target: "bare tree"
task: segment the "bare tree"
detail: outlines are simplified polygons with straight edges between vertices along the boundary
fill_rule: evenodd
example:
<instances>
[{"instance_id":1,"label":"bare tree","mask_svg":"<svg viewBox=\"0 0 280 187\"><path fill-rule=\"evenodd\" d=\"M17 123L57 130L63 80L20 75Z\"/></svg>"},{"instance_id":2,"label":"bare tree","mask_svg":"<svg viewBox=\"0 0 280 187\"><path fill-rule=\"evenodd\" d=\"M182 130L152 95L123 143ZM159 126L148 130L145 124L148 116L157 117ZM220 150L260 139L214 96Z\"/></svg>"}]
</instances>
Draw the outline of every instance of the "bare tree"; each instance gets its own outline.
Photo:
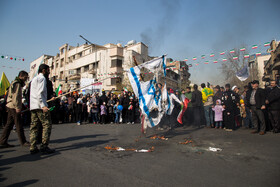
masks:
<instances>
[{"instance_id":1,"label":"bare tree","mask_svg":"<svg viewBox=\"0 0 280 187\"><path fill-rule=\"evenodd\" d=\"M232 84L230 85L235 85L242 88L246 85L251 81L251 80L250 76L246 81L241 81L236 77L236 73L241 70L244 66L248 66L249 58L245 58L244 56L245 54L249 54L249 52L248 50L244 51L240 51L240 49L235 48L234 51L234 53L230 53L230 51L228 51L225 55L227 59L227 61L226 62L222 62L221 71L222 74L224 75L225 79L226 82ZM237 57L237 59L234 59L234 57Z\"/></svg>"}]
</instances>

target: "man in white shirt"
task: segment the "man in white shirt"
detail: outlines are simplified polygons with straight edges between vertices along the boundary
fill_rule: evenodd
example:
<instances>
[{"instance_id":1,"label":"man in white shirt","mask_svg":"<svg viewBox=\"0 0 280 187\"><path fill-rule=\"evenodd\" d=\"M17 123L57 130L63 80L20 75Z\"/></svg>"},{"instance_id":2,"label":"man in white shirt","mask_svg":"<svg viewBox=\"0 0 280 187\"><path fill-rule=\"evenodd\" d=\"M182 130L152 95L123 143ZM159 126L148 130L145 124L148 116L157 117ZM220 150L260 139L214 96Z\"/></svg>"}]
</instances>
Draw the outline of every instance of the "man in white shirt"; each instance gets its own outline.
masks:
<instances>
[{"instance_id":1,"label":"man in white shirt","mask_svg":"<svg viewBox=\"0 0 280 187\"><path fill-rule=\"evenodd\" d=\"M30 152L31 154L35 154L39 152L39 150L37 147L36 143L38 136L38 127L41 122L43 128L42 133L42 143L40 149L41 152L47 154L53 153L56 151L48 147L51 131L52 126L50 112L48 108L47 99L47 81L46 79L50 73L49 66L45 64L41 64L39 67L38 73L40 73L35 77L34 77L31 83L30 94L30 108L31 114L30 137Z\"/></svg>"}]
</instances>

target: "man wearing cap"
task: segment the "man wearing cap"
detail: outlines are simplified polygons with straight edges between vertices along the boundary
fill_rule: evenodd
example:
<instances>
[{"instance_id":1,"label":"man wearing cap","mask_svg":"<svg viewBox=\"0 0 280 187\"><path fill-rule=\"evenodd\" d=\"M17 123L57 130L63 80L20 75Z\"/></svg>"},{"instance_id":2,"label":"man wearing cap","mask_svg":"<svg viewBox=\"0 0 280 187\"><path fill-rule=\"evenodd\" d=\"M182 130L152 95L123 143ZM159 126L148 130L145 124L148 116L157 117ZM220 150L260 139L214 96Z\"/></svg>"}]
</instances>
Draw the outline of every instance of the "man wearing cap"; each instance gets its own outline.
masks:
<instances>
[{"instance_id":1,"label":"man wearing cap","mask_svg":"<svg viewBox=\"0 0 280 187\"><path fill-rule=\"evenodd\" d=\"M260 135L264 135L265 133L266 127L264 115L263 111L261 111L265 109L265 92L263 89L259 88L259 81L255 80L251 84L253 89L247 92L249 93L246 95L247 103L250 107L252 114L252 122L255 129L256 130L252 131L253 134L259 132Z\"/></svg>"}]
</instances>

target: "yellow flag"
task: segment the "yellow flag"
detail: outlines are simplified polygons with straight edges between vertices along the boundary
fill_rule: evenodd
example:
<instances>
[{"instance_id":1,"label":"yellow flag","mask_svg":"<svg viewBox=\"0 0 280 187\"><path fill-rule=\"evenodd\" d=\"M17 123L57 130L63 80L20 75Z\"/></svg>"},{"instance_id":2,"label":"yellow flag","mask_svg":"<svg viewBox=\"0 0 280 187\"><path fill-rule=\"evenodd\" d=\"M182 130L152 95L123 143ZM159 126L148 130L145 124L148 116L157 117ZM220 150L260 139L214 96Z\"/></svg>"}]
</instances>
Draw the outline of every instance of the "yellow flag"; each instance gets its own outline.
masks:
<instances>
[{"instance_id":1,"label":"yellow flag","mask_svg":"<svg viewBox=\"0 0 280 187\"><path fill-rule=\"evenodd\" d=\"M0 96L4 95L6 91L6 90L10 85L10 84L4 72L3 71L0 83Z\"/></svg>"}]
</instances>

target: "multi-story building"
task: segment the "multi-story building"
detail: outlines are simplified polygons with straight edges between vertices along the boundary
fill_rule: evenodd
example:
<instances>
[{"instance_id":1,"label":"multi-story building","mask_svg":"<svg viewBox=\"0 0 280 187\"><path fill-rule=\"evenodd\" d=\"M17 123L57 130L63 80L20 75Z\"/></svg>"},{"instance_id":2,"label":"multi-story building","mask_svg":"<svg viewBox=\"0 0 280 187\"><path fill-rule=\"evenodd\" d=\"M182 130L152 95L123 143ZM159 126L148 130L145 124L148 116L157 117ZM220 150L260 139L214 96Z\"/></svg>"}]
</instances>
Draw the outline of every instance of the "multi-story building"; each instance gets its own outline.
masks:
<instances>
[{"instance_id":1,"label":"multi-story building","mask_svg":"<svg viewBox=\"0 0 280 187\"><path fill-rule=\"evenodd\" d=\"M29 79L32 80L32 78L38 74L38 68L40 65L41 64L48 64L51 59L52 61L53 56L47 55L43 55L41 56L35 60L30 63L30 66Z\"/></svg>"},{"instance_id":2,"label":"multi-story building","mask_svg":"<svg viewBox=\"0 0 280 187\"><path fill-rule=\"evenodd\" d=\"M262 80L262 78L264 74L264 67L267 62L269 59L271 55L269 54L263 54L265 55L258 56L254 55L250 56L249 64L250 70L250 76L251 80L259 80L260 84L260 88L261 87L263 88L265 85L265 81Z\"/></svg>"},{"instance_id":3,"label":"multi-story building","mask_svg":"<svg viewBox=\"0 0 280 187\"><path fill-rule=\"evenodd\" d=\"M271 56L267 62L266 63L264 67L264 74L262 78L264 82L265 81L276 80L277 84L280 85L280 42L275 40L272 40L270 44L270 48L268 50L271 54Z\"/></svg>"},{"instance_id":4,"label":"multi-story building","mask_svg":"<svg viewBox=\"0 0 280 187\"><path fill-rule=\"evenodd\" d=\"M190 75L189 71L188 73L189 68L188 65L186 65L185 61L174 61L170 58L168 58L166 64L167 67L166 78L165 78L162 76L160 80L162 82L166 81L167 85L168 86L174 89L185 89L190 83L189 79Z\"/></svg>"},{"instance_id":5,"label":"multi-story building","mask_svg":"<svg viewBox=\"0 0 280 187\"><path fill-rule=\"evenodd\" d=\"M59 53L55 56L44 55L31 63L30 68L30 77L34 76L34 64L44 63L49 65L51 70L50 77L53 81L54 87L57 88L61 83L63 91L68 91L69 89L80 88L93 83L93 85L86 88L88 92L104 90L121 90L125 87L129 88L130 83L124 70L128 69L138 64L148 61L152 59L148 54L148 46L141 42L136 43L133 39L124 46L120 44L107 44L103 46L94 44L82 44L84 45L74 47L67 44L62 45L59 49ZM178 74L180 69L179 68L177 73L173 71L167 74L175 74L169 78L171 82L181 82ZM172 84L168 85L173 87Z\"/></svg>"}]
</instances>

